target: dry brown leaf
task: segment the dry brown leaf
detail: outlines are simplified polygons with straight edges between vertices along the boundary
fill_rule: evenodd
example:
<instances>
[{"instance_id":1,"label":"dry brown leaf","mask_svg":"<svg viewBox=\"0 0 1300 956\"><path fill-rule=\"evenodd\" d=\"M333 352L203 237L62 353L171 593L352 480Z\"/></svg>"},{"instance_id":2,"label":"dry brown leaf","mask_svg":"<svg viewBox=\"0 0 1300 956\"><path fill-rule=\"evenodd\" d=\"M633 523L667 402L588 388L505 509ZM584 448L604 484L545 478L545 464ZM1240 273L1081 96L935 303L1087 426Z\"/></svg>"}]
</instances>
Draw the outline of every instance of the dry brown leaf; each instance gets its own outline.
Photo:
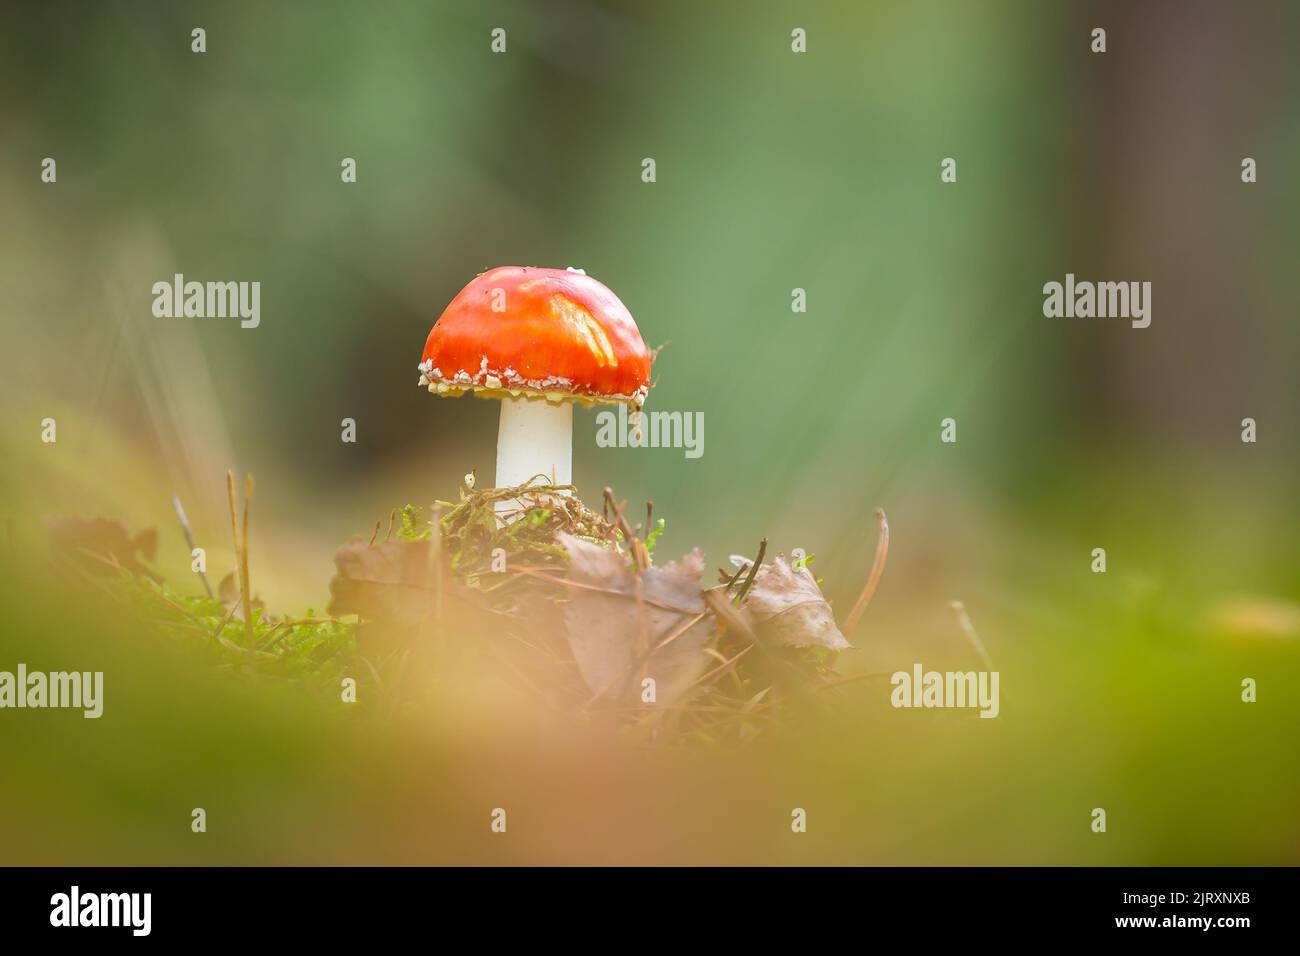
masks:
<instances>
[{"instance_id":1,"label":"dry brown leaf","mask_svg":"<svg viewBox=\"0 0 1300 956\"><path fill-rule=\"evenodd\" d=\"M337 550L334 559L337 571L330 583L331 600L327 611L332 615L356 614L367 620L390 621L400 625L416 625L428 611L430 598L430 546L427 542L392 540L371 546L359 535Z\"/></svg>"},{"instance_id":2,"label":"dry brown leaf","mask_svg":"<svg viewBox=\"0 0 1300 956\"><path fill-rule=\"evenodd\" d=\"M46 516L43 520L55 553L73 560L92 573L99 574L113 573L110 564L115 564L132 573L160 582L162 578L143 563L137 555L151 562L156 554L158 539L157 528L149 528L132 537L123 521L103 518L89 519L64 516Z\"/></svg>"},{"instance_id":3,"label":"dry brown leaf","mask_svg":"<svg viewBox=\"0 0 1300 956\"><path fill-rule=\"evenodd\" d=\"M805 568L792 568L781 554L758 570L742 608L758 635L770 644L800 647L817 646L840 651L851 647L836 624L831 607L822 594L811 572Z\"/></svg>"},{"instance_id":4,"label":"dry brown leaf","mask_svg":"<svg viewBox=\"0 0 1300 956\"><path fill-rule=\"evenodd\" d=\"M710 662L705 650L713 636L713 623L705 613L700 580L704 567L703 554L696 548L680 562L647 568L642 575L643 599L637 599L637 578L626 556L567 534L557 536L570 555L569 579L580 587L570 587L564 614L568 640L584 681L596 697L624 703L640 703L642 689L636 677L655 679L655 706L669 706L682 698ZM642 611L648 656L639 668L637 648L642 636Z\"/></svg>"}]
</instances>

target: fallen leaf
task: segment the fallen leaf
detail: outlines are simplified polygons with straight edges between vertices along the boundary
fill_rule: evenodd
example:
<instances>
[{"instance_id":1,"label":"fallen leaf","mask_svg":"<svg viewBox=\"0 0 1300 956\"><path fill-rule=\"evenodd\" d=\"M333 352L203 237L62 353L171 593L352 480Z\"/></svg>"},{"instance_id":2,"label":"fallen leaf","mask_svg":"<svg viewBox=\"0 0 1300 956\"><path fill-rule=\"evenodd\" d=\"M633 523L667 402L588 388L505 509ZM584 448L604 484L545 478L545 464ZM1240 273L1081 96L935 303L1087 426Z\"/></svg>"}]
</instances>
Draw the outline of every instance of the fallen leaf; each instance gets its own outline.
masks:
<instances>
[{"instance_id":1,"label":"fallen leaf","mask_svg":"<svg viewBox=\"0 0 1300 956\"><path fill-rule=\"evenodd\" d=\"M655 706L668 706L685 696L710 662L705 650L713 637L714 625L705 612L700 580L704 567L703 554L696 548L679 563L648 567L641 575L642 599L637 598L637 576L630 566L627 556L563 533L557 538L570 554L569 580L580 586L569 588L564 613L568 642L585 683L596 697L640 704L642 689L637 676L655 680ZM638 667L638 644L642 638L642 612L648 654L642 666Z\"/></svg>"},{"instance_id":2,"label":"fallen leaf","mask_svg":"<svg viewBox=\"0 0 1300 956\"><path fill-rule=\"evenodd\" d=\"M799 647L817 646L835 650L841 650L851 647L836 624L831 607L824 597L811 572L805 568L792 568L781 554L759 568L742 608L758 636L771 644Z\"/></svg>"},{"instance_id":3,"label":"fallen leaf","mask_svg":"<svg viewBox=\"0 0 1300 956\"><path fill-rule=\"evenodd\" d=\"M100 518L91 519L63 516L46 516L43 520L55 553L73 560L93 574L114 574L111 565L115 564L132 573L159 582L163 579L136 556L141 555L146 561L152 561L156 554L158 539L157 528L149 528L132 537L123 521Z\"/></svg>"},{"instance_id":4,"label":"fallen leaf","mask_svg":"<svg viewBox=\"0 0 1300 956\"><path fill-rule=\"evenodd\" d=\"M327 612L334 616L356 614L364 619L389 621L402 625L417 625L427 612L431 594L429 560L431 548L428 542L393 540L373 545L358 536L337 550L334 557L336 572L330 583L331 600Z\"/></svg>"}]
</instances>

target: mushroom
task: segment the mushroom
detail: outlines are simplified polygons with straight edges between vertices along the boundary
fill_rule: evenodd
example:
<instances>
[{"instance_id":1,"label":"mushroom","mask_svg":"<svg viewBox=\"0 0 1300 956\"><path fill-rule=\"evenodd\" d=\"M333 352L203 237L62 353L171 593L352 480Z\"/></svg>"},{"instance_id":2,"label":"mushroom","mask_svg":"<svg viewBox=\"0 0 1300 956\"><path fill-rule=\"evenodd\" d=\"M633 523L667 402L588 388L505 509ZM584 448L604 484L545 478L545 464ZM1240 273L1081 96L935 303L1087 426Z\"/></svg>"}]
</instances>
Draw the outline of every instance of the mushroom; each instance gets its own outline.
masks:
<instances>
[{"instance_id":1,"label":"mushroom","mask_svg":"<svg viewBox=\"0 0 1300 956\"><path fill-rule=\"evenodd\" d=\"M501 400L495 480L497 488L525 485L542 475L552 486L572 483L572 404L625 403L636 417L648 394L653 357L627 308L607 286L577 270L505 266L477 275L446 307L428 335L419 369L419 383L435 395L459 396L470 390L480 397ZM497 505L498 512L513 510L517 506L507 501Z\"/></svg>"}]
</instances>

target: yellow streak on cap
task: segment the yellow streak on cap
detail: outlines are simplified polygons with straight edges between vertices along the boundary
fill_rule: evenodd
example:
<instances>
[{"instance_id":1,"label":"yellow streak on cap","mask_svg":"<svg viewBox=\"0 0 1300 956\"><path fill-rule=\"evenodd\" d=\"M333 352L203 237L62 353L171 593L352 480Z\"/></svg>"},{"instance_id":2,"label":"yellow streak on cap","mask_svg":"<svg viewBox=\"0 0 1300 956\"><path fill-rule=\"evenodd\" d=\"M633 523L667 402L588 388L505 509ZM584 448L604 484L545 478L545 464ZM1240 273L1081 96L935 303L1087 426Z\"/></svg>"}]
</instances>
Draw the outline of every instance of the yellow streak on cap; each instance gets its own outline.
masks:
<instances>
[{"instance_id":1,"label":"yellow streak on cap","mask_svg":"<svg viewBox=\"0 0 1300 956\"><path fill-rule=\"evenodd\" d=\"M586 308L562 294L556 293L551 298L551 305L554 313L567 324L573 327L579 338L593 355L600 366L617 367L618 362L606 332Z\"/></svg>"}]
</instances>

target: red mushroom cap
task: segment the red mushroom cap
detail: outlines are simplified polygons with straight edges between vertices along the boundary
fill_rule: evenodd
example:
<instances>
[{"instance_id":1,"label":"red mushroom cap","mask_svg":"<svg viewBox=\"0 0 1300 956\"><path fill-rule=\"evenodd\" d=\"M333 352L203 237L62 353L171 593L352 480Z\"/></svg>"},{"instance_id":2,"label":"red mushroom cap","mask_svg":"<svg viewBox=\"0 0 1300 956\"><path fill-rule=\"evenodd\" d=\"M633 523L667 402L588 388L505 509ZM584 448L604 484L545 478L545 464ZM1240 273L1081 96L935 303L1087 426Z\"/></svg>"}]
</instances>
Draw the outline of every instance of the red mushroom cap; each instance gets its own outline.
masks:
<instances>
[{"instance_id":1,"label":"red mushroom cap","mask_svg":"<svg viewBox=\"0 0 1300 956\"><path fill-rule=\"evenodd\" d=\"M471 390L484 397L522 396L543 397L550 401L623 402L640 409L648 392L653 357L627 308L607 286L577 271L533 267L499 267L478 275L452 300L435 323L427 339L420 368L421 383L437 394L456 395Z\"/></svg>"}]
</instances>

